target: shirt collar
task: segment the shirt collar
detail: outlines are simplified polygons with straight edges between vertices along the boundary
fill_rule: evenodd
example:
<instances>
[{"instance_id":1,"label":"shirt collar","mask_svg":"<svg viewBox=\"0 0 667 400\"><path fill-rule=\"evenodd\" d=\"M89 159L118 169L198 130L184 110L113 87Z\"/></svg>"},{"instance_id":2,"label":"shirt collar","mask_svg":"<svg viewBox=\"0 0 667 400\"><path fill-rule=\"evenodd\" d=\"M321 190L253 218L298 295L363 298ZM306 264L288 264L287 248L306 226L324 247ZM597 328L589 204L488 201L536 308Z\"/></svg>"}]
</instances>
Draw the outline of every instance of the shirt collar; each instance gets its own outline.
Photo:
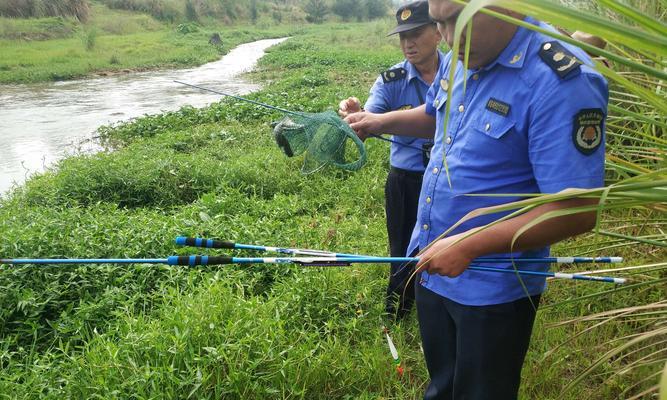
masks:
<instances>
[{"instance_id":1,"label":"shirt collar","mask_svg":"<svg viewBox=\"0 0 667 400\"><path fill-rule=\"evenodd\" d=\"M406 60L405 63L405 68L408 74L407 77L409 82L416 78L423 81L419 72L414 65ZM441 64L444 57L444 55L438 48L437 52L438 62L435 73L437 74L439 70Z\"/></svg>"},{"instance_id":2,"label":"shirt collar","mask_svg":"<svg viewBox=\"0 0 667 400\"><path fill-rule=\"evenodd\" d=\"M530 43L530 35L534 32L529 29L519 26L512 39L500 55L490 64L482 68L485 70L491 70L497 63L508 68L522 68L526 55L527 50ZM530 17L526 17L523 21L531 24L538 25L537 21Z\"/></svg>"}]
</instances>

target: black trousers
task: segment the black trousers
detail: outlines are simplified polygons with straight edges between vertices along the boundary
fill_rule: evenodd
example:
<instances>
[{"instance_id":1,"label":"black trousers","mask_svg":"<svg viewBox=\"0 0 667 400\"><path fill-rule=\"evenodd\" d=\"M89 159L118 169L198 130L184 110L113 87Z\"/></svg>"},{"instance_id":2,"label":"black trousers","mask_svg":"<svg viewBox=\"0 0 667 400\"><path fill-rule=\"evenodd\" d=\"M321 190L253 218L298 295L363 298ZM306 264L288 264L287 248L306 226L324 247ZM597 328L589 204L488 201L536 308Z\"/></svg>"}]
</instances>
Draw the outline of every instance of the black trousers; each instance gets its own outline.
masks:
<instances>
[{"instance_id":1,"label":"black trousers","mask_svg":"<svg viewBox=\"0 0 667 400\"><path fill-rule=\"evenodd\" d=\"M424 400L513 400L517 399L522 367L529 343L536 311L540 296L526 297L512 302L487 306L465 306L443 297L417 283L416 288L416 301L423 348L428 371L431 380L424 396Z\"/></svg>"},{"instance_id":2,"label":"black trousers","mask_svg":"<svg viewBox=\"0 0 667 400\"><path fill-rule=\"evenodd\" d=\"M403 170L392 166L385 184L385 199L386 221L389 242L390 256L404 258L416 220L419 196L423 177L423 173ZM389 315L400 318L409 312L414 302L414 279L410 280L410 276L414 271L414 265L407 265L395 262L391 267L386 298L386 311Z\"/></svg>"}]
</instances>

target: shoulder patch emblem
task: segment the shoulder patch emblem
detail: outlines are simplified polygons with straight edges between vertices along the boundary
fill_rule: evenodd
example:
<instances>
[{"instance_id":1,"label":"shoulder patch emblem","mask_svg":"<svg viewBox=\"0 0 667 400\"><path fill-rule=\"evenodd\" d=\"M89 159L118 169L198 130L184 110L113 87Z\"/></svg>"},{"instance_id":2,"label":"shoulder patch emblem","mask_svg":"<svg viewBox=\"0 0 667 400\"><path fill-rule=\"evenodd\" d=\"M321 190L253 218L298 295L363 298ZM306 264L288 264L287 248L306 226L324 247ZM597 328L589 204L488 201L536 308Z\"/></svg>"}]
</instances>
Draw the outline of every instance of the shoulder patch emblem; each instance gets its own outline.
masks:
<instances>
[{"instance_id":1,"label":"shoulder patch emblem","mask_svg":"<svg viewBox=\"0 0 667 400\"><path fill-rule=\"evenodd\" d=\"M542 43L539 53L540 58L562 78L569 78L577 75L580 71L581 62L568 50L560 43L556 41Z\"/></svg>"},{"instance_id":2,"label":"shoulder patch emblem","mask_svg":"<svg viewBox=\"0 0 667 400\"><path fill-rule=\"evenodd\" d=\"M604 114L601 109L583 109L574 116L574 127L572 137L575 146L582 154L589 155L596 151L602 142L603 138L603 130Z\"/></svg>"},{"instance_id":3,"label":"shoulder patch emblem","mask_svg":"<svg viewBox=\"0 0 667 400\"><path fill-rule=\"evenodd\" d=\"M401 79L405 78L407 75L407 71L403 68L394 68L396 69L391 69L384 72L381 75L384 83L387 83L395 81Z\"/></svg>"}]
</instances>

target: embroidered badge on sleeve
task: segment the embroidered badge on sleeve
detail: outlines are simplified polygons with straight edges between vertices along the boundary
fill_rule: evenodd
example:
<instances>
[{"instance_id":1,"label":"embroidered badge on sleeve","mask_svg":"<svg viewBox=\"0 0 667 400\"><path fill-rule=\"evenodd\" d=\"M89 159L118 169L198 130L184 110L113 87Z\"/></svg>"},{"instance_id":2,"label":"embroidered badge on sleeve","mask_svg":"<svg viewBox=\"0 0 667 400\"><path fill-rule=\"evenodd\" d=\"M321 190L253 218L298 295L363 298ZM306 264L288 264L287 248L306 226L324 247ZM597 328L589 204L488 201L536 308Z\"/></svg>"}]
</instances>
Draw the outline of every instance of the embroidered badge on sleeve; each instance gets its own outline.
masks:
<instances>
[{"instance_id":1,"label":"embroidered badge on sleeve","mask_svg":"<svg viewBox=\"0 0 667 400\"><path fill-rule=\"evenodd\" d=\"M573 142L576 148L582 153L586 155L592 154L601 145L603 138L603 132L604 114L601 109L583 109L574 116Z\"/></svg>"}]
</instances>

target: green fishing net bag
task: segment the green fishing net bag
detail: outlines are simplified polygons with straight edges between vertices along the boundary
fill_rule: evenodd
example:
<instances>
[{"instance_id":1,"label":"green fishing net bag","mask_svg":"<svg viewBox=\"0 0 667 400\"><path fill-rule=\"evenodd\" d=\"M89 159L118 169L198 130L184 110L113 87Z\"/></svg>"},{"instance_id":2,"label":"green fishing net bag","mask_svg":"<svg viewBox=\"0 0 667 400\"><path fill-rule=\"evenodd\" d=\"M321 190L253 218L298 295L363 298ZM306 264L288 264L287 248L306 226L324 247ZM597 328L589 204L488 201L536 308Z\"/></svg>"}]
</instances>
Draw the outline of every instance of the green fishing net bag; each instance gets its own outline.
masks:
<instances>
[{"instance_id":1,"label":"green fishing net bag","mask_svg":"<svg viewBox=\"0 0 667 400\"><path fill-rule=\"evenodd\" d=\"M291 114L274 123L273 133L277 144L288 157L294 157L305 153L302 173L312 173L327 165L331 165L335 167L350 171L356 171L362 168L367 160L366 150L363 143L352 129L332 110L319 113L299 113Z\"/></svg>"}]
</instances>

